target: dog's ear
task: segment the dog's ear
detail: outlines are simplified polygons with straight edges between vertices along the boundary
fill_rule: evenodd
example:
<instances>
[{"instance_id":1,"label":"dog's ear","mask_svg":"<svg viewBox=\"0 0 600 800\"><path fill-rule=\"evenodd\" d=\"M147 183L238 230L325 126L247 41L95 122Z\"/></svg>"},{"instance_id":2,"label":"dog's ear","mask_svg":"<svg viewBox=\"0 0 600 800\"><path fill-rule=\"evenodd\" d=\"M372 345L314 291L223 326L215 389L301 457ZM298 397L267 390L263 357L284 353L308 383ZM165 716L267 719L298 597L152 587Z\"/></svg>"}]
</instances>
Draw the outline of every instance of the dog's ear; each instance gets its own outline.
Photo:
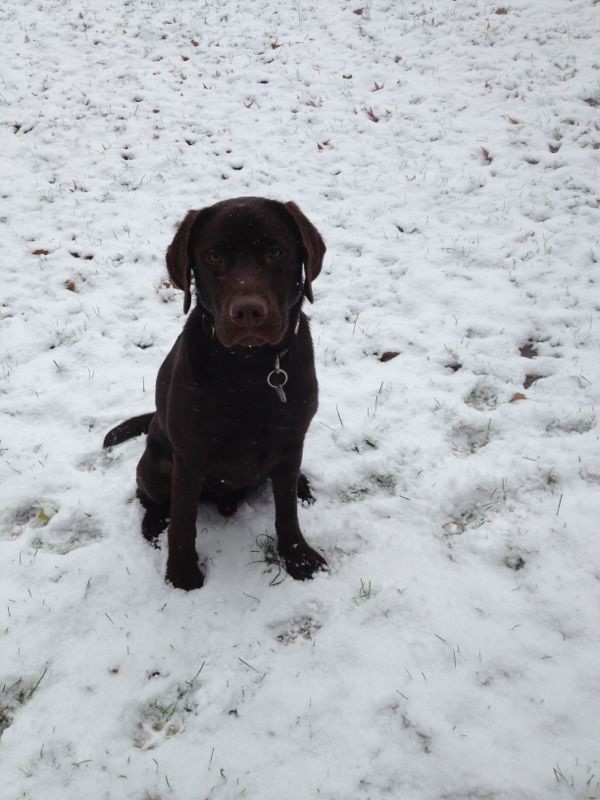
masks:
<instances>
[{"instance_id":1,"label":"dog's ear","mask_svg":"<svg viewBox=\"0 0 600 800\"><path fill-rule=\"evenodd\" d=\"M311 303L313 302L312 283L320 273L326 248L324 241L318 231L294 202L288 202L283 205L296 224L300 232L306 255L304 264L305 274L304 292L307 298Z\"/></svg>"},{"instance_id":2,"label":"dog's ear","mask_svg":"<svg viewBox=\"0 0 600 800\"><path fill-rule=\"evenodd\" d=\"M192 268L189 255L189 243L190 235L201 211L197 210L191 210L186 215L167 250L166 257L166 262L169 275L174 285L184 291L184 313L188 313L191 303L191 274Z\"/></svg>"}]
</instances>

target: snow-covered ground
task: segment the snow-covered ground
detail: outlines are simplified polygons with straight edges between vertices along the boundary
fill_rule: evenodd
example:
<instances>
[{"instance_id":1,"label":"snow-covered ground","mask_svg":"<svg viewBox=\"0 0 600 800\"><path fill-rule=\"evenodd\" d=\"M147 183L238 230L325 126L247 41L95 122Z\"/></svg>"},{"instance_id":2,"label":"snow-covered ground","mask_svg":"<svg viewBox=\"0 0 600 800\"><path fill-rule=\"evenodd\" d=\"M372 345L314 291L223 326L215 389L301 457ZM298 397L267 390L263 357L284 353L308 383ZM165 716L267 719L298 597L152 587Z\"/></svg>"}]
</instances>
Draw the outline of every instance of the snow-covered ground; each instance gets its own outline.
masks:
<instances>
[{"instance_id":1,"label":"snow-covered ground","mask_svg":"<svg viewBox=\"0 0 600 800\"><path fill-rule=\"evenodd\" d=\"M0 480L0 792L1 798L147 800L313 800L520 800L600 798L600 461L598 407L600 396L600 6L597 0L509 0L506 5L472 0L177 0L6 1L0 10ZM227 523L211 508L199 509L197 546L208 575L204 589L186 594L164 583L165 551L154 551L142 540L134 477L141 439L103 453L102 436L115 422L152 409L155 373L183 324L182 295L167 283L163 254L186 210L247 193L296 201L322 232L329 250L310 311L321 386L321 406L307 438L304 467L319 500L300 513L304 532L328 559L332 573L303 584L285 578L267 558L274 520L270 490L259 492Z\"/></svg>"}]
</instances>

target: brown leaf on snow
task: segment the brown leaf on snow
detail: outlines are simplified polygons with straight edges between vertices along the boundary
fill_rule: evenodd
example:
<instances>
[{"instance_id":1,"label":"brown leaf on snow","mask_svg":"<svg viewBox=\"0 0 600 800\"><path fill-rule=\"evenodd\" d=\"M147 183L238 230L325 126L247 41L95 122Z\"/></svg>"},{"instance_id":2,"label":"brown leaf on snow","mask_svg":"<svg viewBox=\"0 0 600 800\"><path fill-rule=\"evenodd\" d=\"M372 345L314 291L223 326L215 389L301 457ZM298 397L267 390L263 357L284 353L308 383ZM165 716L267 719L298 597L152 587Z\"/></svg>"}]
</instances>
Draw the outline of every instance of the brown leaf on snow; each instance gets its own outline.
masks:
<instances>
[{"instance_id":1,"label":"brown leaf on snow","mask_svg":"<svg viewBox=\"0 0 600 800\"><path fill-rule=\"evenodd\" d=\"M393 359L397 357L400 353L396 351L387 351L383 353L382 353L379 359L380 362L384 362L384 363Z\"/></svg>"},{"instance_id":2,"label":"brown leaf on snow","mask_svg":"<svg viewBox=\"0 0 600 800\"><path fill-rule=\"evenodd\" d=\"M484 162L488 165L492 163L493 159L488 149L482 146L480 149L483 157Z\"/></svg>"},{"instance_id":3,"label":"brown leaf on snow","mask_svg":"<svg viewBox=\"0 0 600 800\"><path fill-rule=\"evenodd\" d=\"M72 280L67 280L64 285L66 289L72 292L76 292L77 288L75 282Z\"/></svg>"},{"instance_id":4,"label":"brown leaf on snow","mask_svg":"<svg viewBox=\"0 0 600 800\"><path fill-rule=\"evenodd\" d=\"M525 395L519 392L516 392L511 398L509 402L513 403L516 402L527 399Z\"/></svg>"},{"instance_id":5,"label":"brown leaf on snow","mask_svg":"<svg viewBox=\"0 0 600 800\"><path fill-rule=\"evenodd\" d=\"M49 251L45 249L41 248L32 251L33 256L34 255L39 256L44 255L44 256L49 254Z\"/></svg>"},{"instance_id":6,"label":"brown leaf on snow","mask_svg":"<svg viewBox=\"0 0 600 800\"><path fill-rule=\"evenodd\" d=\"M353 11L354 14L359 16L363 14L366 8L362 7L354 10Z\"/></svg>"},{"instance_id":7,"label":"brown leaf on snow","mask_svg":"<svg viewBox=\"0 0 600 800\"><path fill-rule=\"evenodd\" d=\"M367 115L373 122L378 123L380 119L374 112L372 108L370 107L366 109L365 110L365 111Z\"/></svg>"}]
</instances>

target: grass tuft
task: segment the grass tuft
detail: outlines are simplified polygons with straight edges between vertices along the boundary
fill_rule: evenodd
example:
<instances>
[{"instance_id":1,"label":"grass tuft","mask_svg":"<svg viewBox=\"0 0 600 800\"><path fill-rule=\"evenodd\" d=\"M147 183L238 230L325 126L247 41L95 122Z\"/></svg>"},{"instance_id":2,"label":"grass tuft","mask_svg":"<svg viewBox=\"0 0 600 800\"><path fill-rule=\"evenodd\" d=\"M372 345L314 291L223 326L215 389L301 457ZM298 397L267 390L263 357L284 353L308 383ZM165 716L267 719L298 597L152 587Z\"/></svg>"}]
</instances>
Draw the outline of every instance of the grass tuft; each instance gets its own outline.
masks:
<instances>
[{"instance_id":1,"label":"grass tuft","mask_svg":"<svg viewBox=\"0 0 600 800\"><path fill-rule=\"evenodd\" d=\"M270 586L274 586L278 585L284 581L286 577L285 565L278 551L277 544L275 538L266 533L256 537L256 543L258 550L253 550L254 553L259 553L261 557L251 562L251 564L262 563L265 565L264 573L276 570L276 573L270 582Z\"/></svg>"}]
</instances>

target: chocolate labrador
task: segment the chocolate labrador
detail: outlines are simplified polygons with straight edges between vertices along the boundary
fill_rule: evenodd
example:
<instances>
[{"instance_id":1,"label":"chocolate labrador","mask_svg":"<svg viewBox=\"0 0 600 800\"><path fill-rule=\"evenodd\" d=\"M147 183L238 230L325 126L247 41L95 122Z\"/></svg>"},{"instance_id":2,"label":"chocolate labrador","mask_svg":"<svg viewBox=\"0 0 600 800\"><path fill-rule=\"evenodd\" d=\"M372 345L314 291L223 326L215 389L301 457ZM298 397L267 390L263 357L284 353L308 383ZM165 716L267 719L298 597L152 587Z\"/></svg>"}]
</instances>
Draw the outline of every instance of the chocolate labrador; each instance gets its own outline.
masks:
<instances>
[{"instance_id":1,"label":"chocolate labrador","mask_svg":"<svg viewBox=\"0 0 600 800\"><path fill-rule=\"evenodd\" d=\"M173 284L184 292L184 312L189 311L193 283L197 301L176 343L159 369L156 386L156 411L128 420L107 433L104 448L147 432L146 448L137 468L137 494L145 510L142 526L144 536L153 543L169 523L166 579L179 589L192 590L204 584L195 547L198 500L205 498L215 501L222 514L231 515L247 489L271 478L275 505L275 525L279 552L291 577L304 580L327 568L325 559L307 544L299 527L296 498L312 501L309 485L300 471L305 434L317 408L318 393L309 323L301 308L305 296L312 303L312 283L321 270L325 246L318 231L295 204L244 196L187 213L166 253L167 268Z\"/></svg>"}]
</instances>

